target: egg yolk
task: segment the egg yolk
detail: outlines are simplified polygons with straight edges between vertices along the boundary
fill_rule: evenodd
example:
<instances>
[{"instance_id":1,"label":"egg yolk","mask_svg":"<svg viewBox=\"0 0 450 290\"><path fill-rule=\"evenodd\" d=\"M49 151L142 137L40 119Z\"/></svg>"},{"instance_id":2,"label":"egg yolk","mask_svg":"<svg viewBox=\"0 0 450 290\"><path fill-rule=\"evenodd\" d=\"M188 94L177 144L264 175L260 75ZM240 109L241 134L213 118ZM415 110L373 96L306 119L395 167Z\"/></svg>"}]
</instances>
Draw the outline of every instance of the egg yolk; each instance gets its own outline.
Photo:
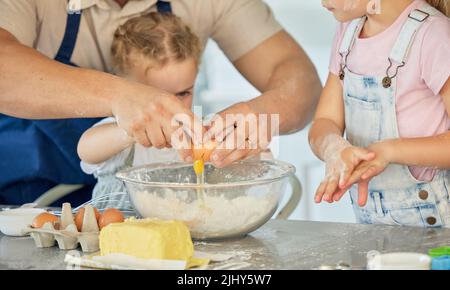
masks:
<instances>
[{"instance_id":1,"label":"egg yolk","mask_svg":"<svg viewBox=\"0 0 450 290\"><path fill-rule=\"evenodd\" d=\"M209 142L193 148L193 153L194 161L193 168L195 172L197 175L201 175L203 173L204 169L204 164L209 161L212 153L217 146L217 142L215 141L209 141Z\"/></svg>"},{"instance_id":2,"label":"egg yolk","mask_svg":"<svg viewBox=\"0 0 450 290\"><path fill-rule=\"evenodd\" d=\"M201 175L203 173L204 169L204 161L201 159L197 160L195 160L193 166L194 170L196 174L197 175Z\"/></svg>"}]
</instances>

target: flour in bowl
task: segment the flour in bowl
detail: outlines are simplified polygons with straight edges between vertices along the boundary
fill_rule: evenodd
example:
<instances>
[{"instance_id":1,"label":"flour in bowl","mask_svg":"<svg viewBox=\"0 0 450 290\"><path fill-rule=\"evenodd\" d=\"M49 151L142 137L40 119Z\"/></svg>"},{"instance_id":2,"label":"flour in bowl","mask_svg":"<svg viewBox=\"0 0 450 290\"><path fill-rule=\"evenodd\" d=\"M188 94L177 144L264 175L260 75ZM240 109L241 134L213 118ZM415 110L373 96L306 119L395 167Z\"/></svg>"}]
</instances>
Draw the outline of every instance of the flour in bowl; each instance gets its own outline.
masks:
<instances>
[{"instance_id":1,"label":"flour in bowl","mask_svg":"<svg viewBox=\"0 0 450 290\"><path fill-rule=\"evenodd\" d=\"M225 197L225 195L204 195L202 200L188 200L188 193L176 193L170 189L166 189L163 195L146 191L135 192L131 197L134 205L140 214L145 217L155 218L167 220L180 220L185 222L189 227L192 233L193 237L198 237L216 235L220 236L237 234L242 230L253 230L271 217L277 207L279 195L275 194L263 196L242 195L231 199Z\"/></svg>"}]
</instances>

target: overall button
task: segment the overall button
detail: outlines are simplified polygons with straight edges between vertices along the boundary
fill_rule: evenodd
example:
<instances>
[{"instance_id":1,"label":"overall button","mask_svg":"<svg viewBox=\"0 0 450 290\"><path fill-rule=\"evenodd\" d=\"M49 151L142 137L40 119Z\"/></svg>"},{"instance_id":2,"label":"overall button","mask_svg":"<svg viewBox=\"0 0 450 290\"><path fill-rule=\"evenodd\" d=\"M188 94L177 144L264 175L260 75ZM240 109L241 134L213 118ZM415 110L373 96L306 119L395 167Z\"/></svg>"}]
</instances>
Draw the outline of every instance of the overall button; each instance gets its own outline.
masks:
<instances>
[{"instance_id":1,"label":"overall button","mask_svg":"<svg viewBox=\"0 0 450 290\"><path fill-rule=\"evenodd\" d=\"M427 200L429 196L429 193L427 191L423 190L422 189L419 193L419 198L423 200Z\"/></svg>"},{"instance_id":2,"label":"overall button","mask_svg":"<svg viewBox=\"0 0 450 290\"><path fill-rule=\"evenodd\" d=\"M432 226L433 225L435 225L437 221L435 217L428 217L426 220L428 224Z\"/></svg>"}]
</instances>

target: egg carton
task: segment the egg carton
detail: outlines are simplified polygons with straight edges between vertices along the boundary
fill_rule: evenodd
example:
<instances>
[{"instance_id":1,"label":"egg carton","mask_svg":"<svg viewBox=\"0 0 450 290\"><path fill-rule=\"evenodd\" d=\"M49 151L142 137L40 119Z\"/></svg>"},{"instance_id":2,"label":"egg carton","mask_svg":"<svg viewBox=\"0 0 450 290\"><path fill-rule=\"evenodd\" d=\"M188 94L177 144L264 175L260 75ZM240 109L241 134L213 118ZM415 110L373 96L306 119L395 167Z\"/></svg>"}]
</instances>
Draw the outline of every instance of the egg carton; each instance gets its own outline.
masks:
<instances>
[{"instance_id":1,"label":"egg carton","mask_svg":"<svg viewBox=\"0 0 450 290\"><path fill-rule=\"evenodd\" d=\"M54 224L49 222L44 224L42 228L36 228L28 227L26 231L30 234L38 248L46 248L55 246L56 242L61 250L71 250L75 249L80 245L83 252L95 252L99 250L99 229L94 209L91 205L87 205L84 212L83 221L81 232L78 231L76 224L75 224L71 206L69 203L63 204L60 220L56 227Z\"/></svg>"}]
</instances>

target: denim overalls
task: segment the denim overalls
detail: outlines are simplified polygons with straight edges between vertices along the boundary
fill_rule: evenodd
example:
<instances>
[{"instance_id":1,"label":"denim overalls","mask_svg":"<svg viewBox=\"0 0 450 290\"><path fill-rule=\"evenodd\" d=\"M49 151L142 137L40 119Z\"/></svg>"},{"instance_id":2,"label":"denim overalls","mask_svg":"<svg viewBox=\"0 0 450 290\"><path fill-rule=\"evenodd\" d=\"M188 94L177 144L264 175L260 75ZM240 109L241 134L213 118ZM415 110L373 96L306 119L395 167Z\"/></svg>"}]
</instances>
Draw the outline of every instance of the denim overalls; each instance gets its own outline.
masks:
<instances>
[{"instance_id":1,"label":"denim overalls","mask_svg":"<svg viewBox=\"0 0 450 290\"><path fill-rule=\"evenodd\" d=\"M349 26L345 34L339 51L343 59L340 75L344 88L345 118L347 139L353 146L366 147L380 140L400 138L397 126L396 107L396 77L401 67L406 64L411 45L414 41L416 33L427 19L438 13L432 6L427 5L420 10L414 10L409 16L400 33L389 58L389 67L385 76L368 76L358 75L348 70L346 61L349 54L364 25L366 18L354 20ZM372 179L369 185L369 197L366 207L359 207L357 203L358 197L358 190L356 185L349 190L355 214L358 222L369 224L381 224L426 227L450 227L450 201L449 197L450 181L450 170L438 171L433 181L428 183L419 181L412 176L408 166L392 164L380 175Z\"/></svg>"}]
</instances>

